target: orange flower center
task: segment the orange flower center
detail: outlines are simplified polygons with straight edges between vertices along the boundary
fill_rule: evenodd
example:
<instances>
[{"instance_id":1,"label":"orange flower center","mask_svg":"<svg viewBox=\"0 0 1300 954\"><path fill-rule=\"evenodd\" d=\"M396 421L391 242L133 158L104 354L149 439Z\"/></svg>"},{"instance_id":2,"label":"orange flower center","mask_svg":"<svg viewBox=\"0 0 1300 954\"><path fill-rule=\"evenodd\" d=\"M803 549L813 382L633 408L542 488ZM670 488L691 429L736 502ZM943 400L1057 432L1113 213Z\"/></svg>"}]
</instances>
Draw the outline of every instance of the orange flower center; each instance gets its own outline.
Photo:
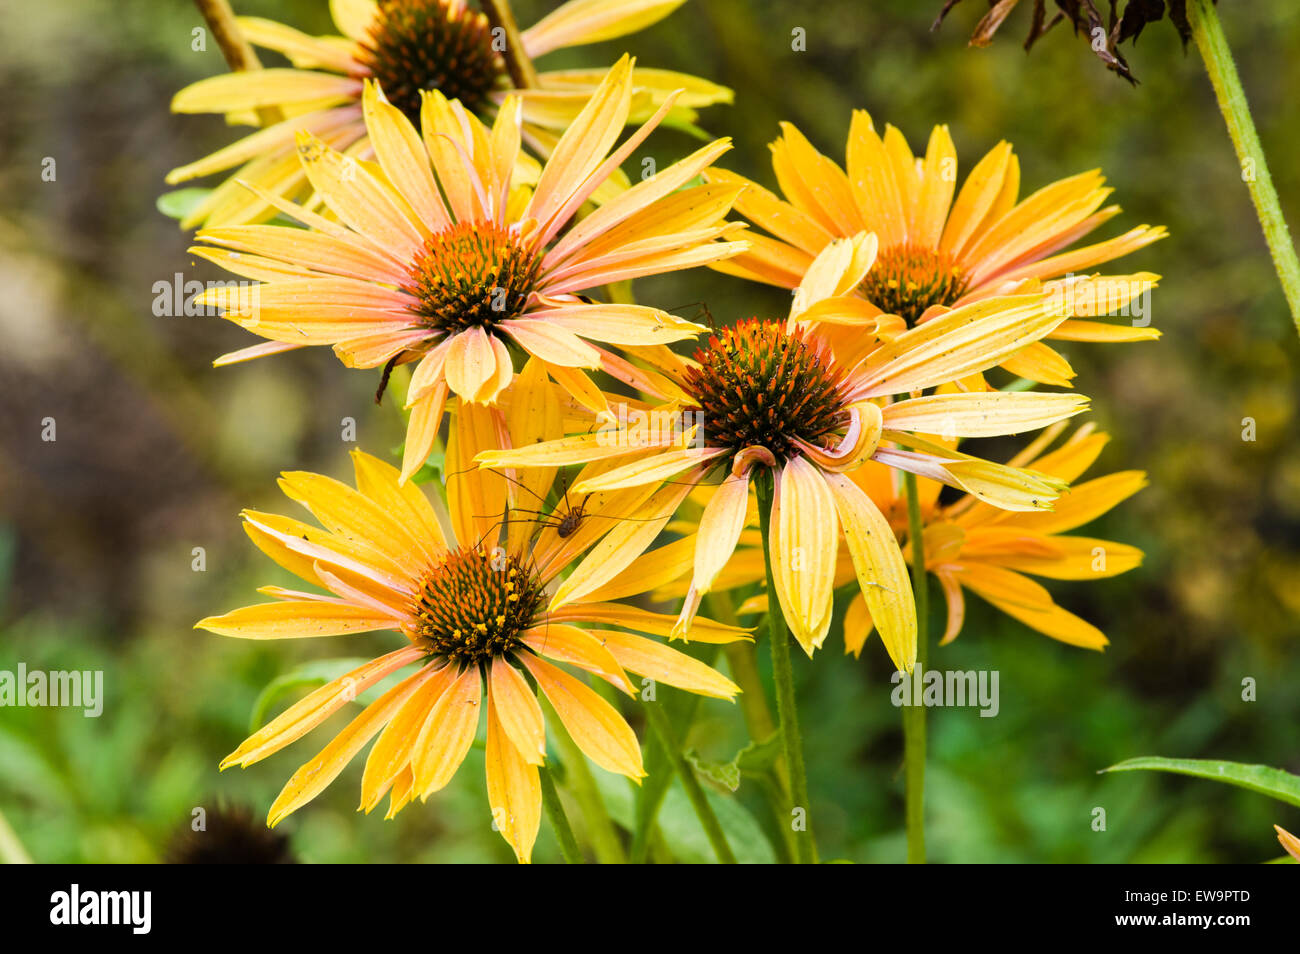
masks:
<instances>
[{"instance_id":1,"label":"orange flower center","mask_svg":"<svg viewBox=\"0 0 1300 954\"><path fill-rule=\"evenodd\" d=\"M411 281L405 289L418 300L411 310L430 329L452 333L478 326L490 330L496 323L522 315L535 287L540 269L540 257L522 245L512 232L491 222L464 222L450 227L428 239L411 269Z\"/></svg>"},{"instance_id":2,"label":"orange flower center","mask_svg":"<svg viewBox=\"0 0 1300 954\"><path fill-rule=\"evenodd\" d=\"M965 292L969 278L948 254L930 249L905 243L881 251L859 288L868 300L887 313L901 316L912 326L930 306L951 305Z\"/></svg>"},{"instance_id":3,"label":"orange flower center","mask_svg":"<svg viewBox=\"0 0 1300 954\"><path fill-rule=\"evenodd\" d=\"M459 99L466 109L476 111L487 104L488 96L503 75L503 63L492 45L491 28L484 14L467 8L457 0L380 0L379 13L371 26L369 39L361 43L360 61L369 69L391 103L401 109L419 129L422 91L440 90L448 99Z\"/></svg>"},{"instance_id":4,"label":"orange flower center","mask_svg":"<svg viewBox=\"0 0 1300 954\"><path fill-rule=\"evenodd\" d=\"M686 388L695 400L704 428L706 446L728 448L733 455L747 447L764 446L779 463L802 453L798 441L815 446L829 446L831 435L848 422L842 394L844 371L834 366L828 352L807 340L802 332L787 333L784 322L750 319L711 336L708 347L696 351L695 360L701 365L686 372Z\"/></svg>"},{"instance_id":5,"label":"orange flower center","mask_svg":"<svg viewBox=\"0 0 1300 954\"><path fill-rule=\"evenodd\" d=\"M454 552L428 576L415 607L417 642L434 655L442 655L467 663L486 661L510 651L518 645L520 633L530 626L543 595L543 584L514 556L507 556L499 549L489 552L476 548Z\"/></svg>"}]
</instances>

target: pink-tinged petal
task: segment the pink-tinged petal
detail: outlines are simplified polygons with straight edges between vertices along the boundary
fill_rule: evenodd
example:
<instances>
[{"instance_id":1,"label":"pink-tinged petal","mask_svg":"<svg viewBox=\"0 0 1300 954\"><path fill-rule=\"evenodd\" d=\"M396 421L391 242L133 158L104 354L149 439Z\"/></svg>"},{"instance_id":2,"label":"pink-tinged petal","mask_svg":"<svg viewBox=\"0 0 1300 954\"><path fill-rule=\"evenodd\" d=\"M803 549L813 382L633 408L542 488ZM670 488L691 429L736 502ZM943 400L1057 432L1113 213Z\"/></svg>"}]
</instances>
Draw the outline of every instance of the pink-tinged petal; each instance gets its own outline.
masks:
<instances>
[{"instance_id":1,"label":"pink-tinged petal","mask_svg":"<svg viewBox=\"0 0 1300 954\"><path fill-rule=\"evenodd\" d=\"M367 663L310 693L246 739L237 749L222 761L221 769L234 765L246 767L263 759L303 736L364 691L398 670L424 657L424 651L408 646Z\"/></svg>"}]
</instances>

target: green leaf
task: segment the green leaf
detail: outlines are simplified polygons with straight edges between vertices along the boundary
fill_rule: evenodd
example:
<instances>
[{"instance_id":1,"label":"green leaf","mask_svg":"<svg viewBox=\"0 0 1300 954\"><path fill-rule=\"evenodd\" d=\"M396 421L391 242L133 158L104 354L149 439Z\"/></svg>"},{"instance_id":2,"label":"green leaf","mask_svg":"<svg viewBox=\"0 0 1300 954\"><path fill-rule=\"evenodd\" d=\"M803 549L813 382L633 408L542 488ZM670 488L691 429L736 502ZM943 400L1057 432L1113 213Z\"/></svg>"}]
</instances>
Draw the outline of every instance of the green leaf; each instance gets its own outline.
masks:
<instances>
[{"instance_id":1,"label":"green leaf","mask_svg":"<svg viewBox=\"0 0 1300 954\"><path fill-rule=\"evenodd\" d=\"M725 793L733 793L738 790L742 775L761 776L770 771L781 754L782 750L779 734L775 733L760 742L751 742L738 751L732 759L726 762L704 760L692 749L683 754L701 779Z\"/></svg>"},{"instance_id":2,"label":"green leaf","mask_svg":"<svg viewBox=\"0 0 1300 954\"><path fill-rule=\"evenodd\" d=\"M156 201L156 207L163 214L173 219L182 220L208 196L212 190L208 188L198 187L188 187L161 194Z\"/></svg>"},{"instance_id":3,"label":"green leaf","mask_svg":"<svg viewBox=\"0 0 1300 954\"><path fill-rule=\"evenodd\" d=\"M734 758L728 762L709 761L702 759L694 749L689 749L682 754L698 776L705 782L726 793L733 793L738 790L741 778L741 771Z\"/></svg>"},{"instance_id":4,"label":"green leaf","mask_svg":"<svg viewBox=\"0 0 1300 954\"><path fill-rule=\"evenodd\" d=\"M1220 781L1266 795L1300 808L1300 777L1269 766L1213 760L1185 759L1173 759L1158 757L1140 757L1126 760L1101 771L1108 772L1146 770L1161 771Z\"/></svg>"},{"instance_id":5,"label":"green leaf","mask_svg":"<svg viewBox=\"0 0 1300 954\"><path fill-rule=\"evenodd\" d=\"M342 676L371 660L364 658L332 658L304 663L271 681L261 692L254 704L250 721L250 734L266 723L268 714L277 701L294 690L319 687ZM375 686L360 695L356 701L365 703L378 696L380 688Z\"/></svg>"},{"instance_id":6,"label":"green leaf","mask_svg":"<svg viewBox=\"0 0 1300 954\"><path fill-rule=\"evenodd\" d=\"M678 778L674 774L671 786L656 819L660 834L675 858L684 863L717 863L717 858L702 826ZM739 800L706 789L705 794L739 863L770 864L775 862L775 855L760 825ZM606 772L598 771L592 774L611 818L619 825L632 832L635 822L635 798L624 778Z\"/></svg>"}]
</instances>

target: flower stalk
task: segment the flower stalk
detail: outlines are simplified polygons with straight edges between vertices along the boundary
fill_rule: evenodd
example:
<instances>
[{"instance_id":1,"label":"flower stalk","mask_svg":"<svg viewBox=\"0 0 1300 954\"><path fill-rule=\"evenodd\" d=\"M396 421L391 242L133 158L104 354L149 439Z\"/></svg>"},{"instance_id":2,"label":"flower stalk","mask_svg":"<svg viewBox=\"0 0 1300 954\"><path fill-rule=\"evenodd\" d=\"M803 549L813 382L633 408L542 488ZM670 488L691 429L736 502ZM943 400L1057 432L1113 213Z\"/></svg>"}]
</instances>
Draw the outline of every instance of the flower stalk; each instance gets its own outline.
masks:
<instances>
[{"instance_id":1,"label":"flower stalk","mask_svg":"<svg viewBox=\"0 0 1300 954\"><path fill-rule=\"evenodd\" d=\"M924 796L926 745L926 711L921 699L910 696L909 704L903 707L904 758L905 764L905 823L907 838L907 863L924 864L926 859L924 819ZM928 594L923 537L923 526L915 474L904 473L904 481L908 507L909 545L911 550L913 585L917 619L917 666L924 670L928 654Z\"/></svg>"},{"instance_id":2,"label":"flower stalk","mask_svg":"<svg viewBox=\"0 0 1300 954\"><path fill-rule=\"evenodd\" d=\"M756 476L755 484L761 523L761 535L769 598L767 621L777 701L777 713L786 768L789 778L790 814L784 823L793 826L797 810L803 811L803 827L796 830L795 857L798 864L816 863L815 843L811 826L809 798L802 744L799 731L790 648L790 636L776 598L776 585L770 546L770 527L773 498L773 480L768 472Z\"/></svg>"},{"instance_id":3,"label":"flower stalk","mask_svg":"<svg viewBox=\"0 0 1300 954\"><path fill-rule=\"evenodd\" d=\"M684 756L670 721L661 704L656 701L648 701L645 705L648 721L657 735L682 783L687 795L719 862L725 864L737 864L736 858L729 845L722 828L693 769Z\"/></svg>"},{"instance_id":4,"label":"flower stalk","mask_svg":"<svg viewBox=\"0 0 1300 954\"><path fill-rule=\"evenodd\" d=\"M580 864L584 862L549 768L543 766L538 770L544 807L558 841L562 857L567 864Z\"/></svg>"},{"instance_id":5,"label":"flower stalk","mask_svg":"<svg viewBox=\"0 0 1300 954\"><path fill-rule=\"evenodd\" d=\"M482 0L482 8L493 28L494 43L497 29L503 30L505 40L503 55L508 72L515 87L521 89L535 88L539 85L536 70L525 50L521 35L508 0Z\"/></svg>"},{"instance_id":6,"label":"flower stalk","mask_svg":"<svg viewBox=\"0 0 1300 954\"><path fill-rule=\"evenodd\" d=\"M1240 79L1216 9L1211 0L1191 0L1188 4L1189 21L1196 45L1202 57L1242 169L1242 176L1253 202L1298 333L1300 333L1300 262L1283 215L1279 199Z\"/></svg>"}]
</instances>

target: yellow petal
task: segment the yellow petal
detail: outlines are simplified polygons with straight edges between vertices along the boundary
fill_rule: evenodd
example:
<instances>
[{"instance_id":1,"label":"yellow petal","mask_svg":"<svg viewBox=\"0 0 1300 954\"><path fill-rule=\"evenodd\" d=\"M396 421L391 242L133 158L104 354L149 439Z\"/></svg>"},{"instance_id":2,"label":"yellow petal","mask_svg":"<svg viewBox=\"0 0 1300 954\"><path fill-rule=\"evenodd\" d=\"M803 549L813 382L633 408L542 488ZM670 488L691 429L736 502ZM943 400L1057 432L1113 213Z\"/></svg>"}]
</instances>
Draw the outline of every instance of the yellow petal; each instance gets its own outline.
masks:
<instances>
[{"instance_id":1,"label":"yellow petal","mask_svg":"<svg viewBox=\"0 0 1300 954\"><path fill-rule=\"evenodd\" d=\"M882 409L884 427L893 430L904 430L941 435L946 439L965 437L986 437L1020 433L1027 430L1035 430L1085 411L1090 400L1083 395L993 391L980 393L938 394L896 402Z\"/></svg>"},{"instance_id":2,"label":"yellow petal","mask_svg":"<svg viewBox=\"0 0 1300 954\"><path fill-rule=\"evenodd\" d=\"M460 402L453 416L446 454L447 494L451 521L457 541L462 548L481 546L490 548L495 545L494 533L500 528L509 502L507 483L501 474L475 466L474 455L487 448L499 448L506 443L505 425L497 409Z\"/></svg>"},{"instance_id":3,"label":"yellow petal","mask_svg":"<svg viewBox=\"0 0 1300 954\"><path fill-rule=\"evenodd\" d=\"M666 637L673 634L676 618L672 615L656 613L622 603L575 603L549 613L550 622L591 622L623 626L647 633ZM727 643L749 638L749 630L696 616L684 638L688 641L711 643Z\"/></svg>"},{"instance_id":4,"label":"yellow petal","mask_svg":"<svg viewBox=\"0 0 1300 954\"><path fill-rule=\"evenodd\" d=\"M1096 627L1056 605L1046 590L1029 579L1011 571L995 567L974 564L960 566L960 579L963 584L1004 612L1028 626L1050 637L1069 644L1100 651L1108 644L1108 640Z\"/></svg>"},{"instance_id":5,"label":"yellow petal","mask_svg":"<svg viewBox=\"0 0 1300 954\"><path fill-rule=\"evenodd\" d=\"M771 519L770 553L779 603L791 633L809 656L822 645L831 622L833 581L839 536L839 525L833 500L821 473L802 457L789 460L777 477Z\"/></svg>"},{"instance_id":6,"label":"yellow petal","mask_svg":"<svg viewBox=\"0 0 1300 954\"><path fill-rule=\"evenodd\" d=\"M409 646L368 662L310 693L246 739L237 749L223 760L220 767L224 769L235 764L245 767L260 761L306 734L360 694L392 673L425 656L423 650Z\"/></svg>"},{"instance_id":7,"label":"yellow petal","mask_svg":"<svg viewBox=\"0 0 1300 954\"><path fill-rule=\"evenodd\" d=\"M486 748L486 766L487 790L495 826L515 852L520 863L530 863L533 846L539 829L542 803L540 780L537 767L526 762L506 734L492 698L489 693Z\"/></svg>"},{"instance_id":8,"label":"yellow petal","mask_svg":"<svg viewBox=\"0 0 1300 954\"><path fill-rule=\"evenodd\" d=\"M419 399L412 407L408 426L400 479L404 485L423 465L436 441L449 388L444 380L435 385L430 393Z\"/></svg>"},{"instance_id":9,"label":"yellow petal","mask_svg":"<svg viewBox=\"0 0 1300 954\"><path fill-rule=\"evenodd\" d=\"M268 811L268 825L273 828L287 816L314 798L332 782L350 761L393 716L427 677L423 670L399 683L366 708L358 717L351 722L314 758L300 767L288 781Z\"/></svg>"},{"instance_id":10,"label":"yellow petal","mask_svg":"<svg viewBox=\"0 0 1300 954\"><path fill-rule=\"evenodd\" d=\"M302 132L298 137L298 154L307 175L322 200L342 221L380 247L386 249L400 261L413 261L425 238L410 215L409 206L387 186L381 183L356 159L344 156L308 134Z\"/></svg>"},{"instance_id":11,"label":"yellow petal","mask_svg":"<svg viewBox=\"0 0 1300 954\"><path fill-rule=\"evenodd\" d=\"M363 773L360 809L369 813L378 803L399 774L410 771L410 759L415 743L432 707L454 679L454 667L429 665L420 672L417 687L380 734L367 759Z\"/></svg>"},{"instance_id":12,"label":"yellow petal","mask_svg":"<svg viewBox=\"0 0 1300 954\"><path fill-rule=\"evenodd\" d=\"M396 613L384 616L372 608L325 600L313 601L283 601L244 607L217 617L207 617L195 625L221 635L250 639L273 639L330 636L399 628L401 622Z\"/></svg>"},{"instance_id":13,"label":"yellow petal","mask_svg":"<svg viewBox=\"0 0 1300 954\"><path fill-rule=\"evenodd\" d=\"M578 679L533 655L525 653L521 658L556 711L573 740L587 757L606 770L626 776L638 782L644 775L639 744L633 731L616 709Z\"/></svg>"},{"instance_id":14,"label":"yellow petal","mask_svg":"<svg viewBox=\"0 0 1300 954\"><path fill-rule=\"evenodd\" d=\"M615 658L588 632L575 626L559 623L545 622L525 631L520 637L521 641L539 654L555 660L570 663L600 676L630 695L634 694L634 690L624 671Z\"/></svg>"},{"instance_id":15,"label":"yellow petal","mask_svg":"<svg viewBox=\"0 0 1300 954\"><path fill-rule=\"evenodd\" d=\"M176 94L171 103L172 112L181 113L226 113L305 103L324 105L346 102L359 96L361 89L360 81L350 77L304 70L271 68L254 71L232 72L201 80L184 88Z\"/></svg>"},{"instance_id":16,"label":"yellow petal","mask_svg":"<svg viewBox=\"0 0 1300 954\"><path fill-rule=\"evenodd\" d=\"M659 682L699 694L730 700L741 690L738 686L703 662L651 639L617 631L599 631L593 633L626 669Z\"/></svg>"},{"instance_id":17,"label":"yellow petal","mask_svg":"<svg viewBox=\"0 0 1300 954\"><path fill-rule=\"evenodd\" d=\"M868 397L899 393L943 384L991 367L1053 330L1066 316L1048 309L1046 298L1038 294L991 299L956 308L939 317L921 324L880 347L866 359L855 382L857 396Z\"/></svg>"},{"instance_id":18,"label":"yellow petal","mask_svg":"<svg viewBox=\"0 0 1300 954\"><path fill-rule=\"evenodd\" d=\"M451 224L433 175L429 157L417 132L403 112L387 102L377 83L367 81L363 99L368 135L381 168L419 217L418 226L430 233L439 231Z\"/></svg>"},{"instance_id":19,"label":"yellow petal","mask_svg":"<svg viewBox=\"0 0 1300 954\"><path fill-rule=\"evenodd\" d=\"M868 496L843 474L826 474L825 479L844 529L849 551L867 609L896 668L910 673L915 664L917 649L917 626L913 592L907 568L891 526Z\"/></svg>"},{"instance_id":20,"label":"yellow petal","mask_svg":"<svg viewBox=\"0 0 1300 954\"><path fill-rule=\"evenodd\" d=\"M456 676L455 681L442 692L423 724L413 748L412 765L414 776L414 789L423 800L450 782L473 743L478 727L482 688L478 666L467 666Z\"/></svg>"},{"instance_id":21,"label":"yellow petal","mask_svg":"<svg viewBox=\"0 0 1300 954\"><path fill-rule=\"evenodd\" d=\"M582 598L615 577L652 543L696 481L688 476L679 483L668 484L654 492L647 501L603 537L557 590L550 604L551 611Z\"/></svg>"},{"instance_id":22,"label":"yellow petal","mask_svg":"<svg viewBox=\"0 0 1300 954\"><path fill-rule=\"evenodd\" d=\"M545 759L545 732L542 712L536 698L522 674L503 657L498 656L493 660L489 672L489 693L492 707L506 735L524 761L534 765L542 765Z\"/></svg>"},{"instance_id":23,"label":"yellow petal","mask_svg":"<svg viewBox=\"0 0 1300 954\"><path fill-rule=\"evenodd\" d=\"M686 0L569 0L523 33L522 37L528 57L535 58L558 48L595 43L637 32L667 16Z\"/></svg>"}]
</instances>

